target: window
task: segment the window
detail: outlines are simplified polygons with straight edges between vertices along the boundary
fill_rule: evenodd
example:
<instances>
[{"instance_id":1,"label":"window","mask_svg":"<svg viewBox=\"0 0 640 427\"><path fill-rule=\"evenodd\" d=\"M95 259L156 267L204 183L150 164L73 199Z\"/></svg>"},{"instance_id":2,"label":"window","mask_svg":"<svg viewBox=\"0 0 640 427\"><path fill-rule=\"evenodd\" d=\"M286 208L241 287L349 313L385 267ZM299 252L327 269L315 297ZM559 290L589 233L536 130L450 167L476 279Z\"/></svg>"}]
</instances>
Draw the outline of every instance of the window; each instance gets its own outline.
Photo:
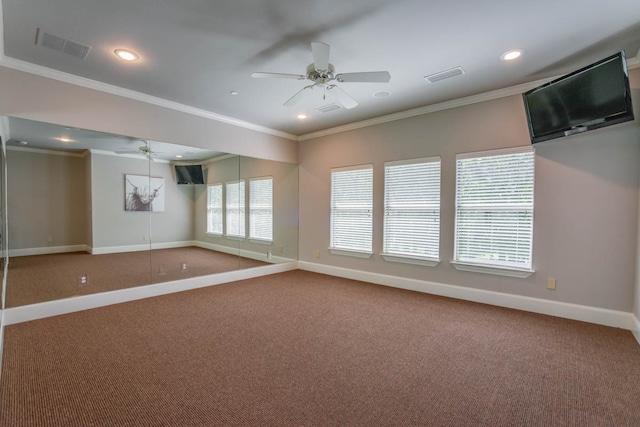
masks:
<instances>
[{"instance_id":1,"label":"window","mask_svg":"<svg viewBox=\"0 0 640 427\"><path fill-rule=\"evenodd\" d=\"M222 188L222 184L214 184L207 187L207 233L221 235L223 232L223 209Z\"/></svg>"},{"instance_id":2,"label":"window","mask_svg":"<svg viewBox=\"0 0 640 427\"><path fill-rule=\"evenodd\" d=\"M245 238L245 183L244 179L239 181L229 182L226 183L226 216L227 236Z\"/></svg>"},{"instance_id":3,"label":"window","mask_svg":"<svg viewBox=\"0 0 640 427\"><path fill-rule=\"evenodd\" d=\"M387 260L432 265L436 265L439 260L440 210L440 180L441 162L439 157L424 159L418 159L407 161L385 162L383 257Z\"/></svg>"},{"instance_id":4,"label":"window","mask_svg":"<svg viewBox=\"0 0 640 427\"><path fill-rule=\"evenodd\" d=\"M529 147L479 153L457 155L456 195L456 205L455 262L492 267L498 269L525 270L531 273L532 258L533 208L534 182L534 151ZM512 275L508 273L491 270L485 272Z\"/></svg>"},{"instance_id":5,"label":"window","mask_svg":"<svg viewBox=\"0 0 640 427\"><path fill-rule=\"evenodd\" d=\"M370 256L372 252L373 171L371 165L332 169L331 174L331 216L330 245L333 253L339 253L345 250L347 254L355 255L359 253L364 256Z\"/></svg>"},{"instance_id":6,"label":"window","mask_svg":"<svg viewBox=\"0 0 640 427\"><path fill-rule=\"evenodd\" d=\"M254 179L250 180L249 199L249 238L254 239L272 241L273 237L273 181L271 177Z\"/></svg>"}]
</instances>

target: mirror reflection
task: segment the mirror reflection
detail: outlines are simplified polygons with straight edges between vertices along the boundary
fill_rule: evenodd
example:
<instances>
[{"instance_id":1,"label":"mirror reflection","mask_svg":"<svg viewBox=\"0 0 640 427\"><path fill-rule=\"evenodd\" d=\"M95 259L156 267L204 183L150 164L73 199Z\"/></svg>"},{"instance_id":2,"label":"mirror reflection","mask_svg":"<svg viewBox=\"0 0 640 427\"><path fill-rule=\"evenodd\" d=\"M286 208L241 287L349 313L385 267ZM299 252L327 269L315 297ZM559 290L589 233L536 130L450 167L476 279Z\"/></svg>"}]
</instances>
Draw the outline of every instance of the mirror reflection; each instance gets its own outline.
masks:
<instances>
[{"instance_id":1,"label":"mirror reflection","mask_svg":"<svg viewBox=\"0 0 640 427\"><path fill-rule=\"evenodd\" d=\"M237 156L215 151L59 126L11 117L8 121L9 137L7 147L8 242L7 307L12 307L163 282L172 281L295 260L297 256L297 165Z\"/></svg>"}]
</instances>

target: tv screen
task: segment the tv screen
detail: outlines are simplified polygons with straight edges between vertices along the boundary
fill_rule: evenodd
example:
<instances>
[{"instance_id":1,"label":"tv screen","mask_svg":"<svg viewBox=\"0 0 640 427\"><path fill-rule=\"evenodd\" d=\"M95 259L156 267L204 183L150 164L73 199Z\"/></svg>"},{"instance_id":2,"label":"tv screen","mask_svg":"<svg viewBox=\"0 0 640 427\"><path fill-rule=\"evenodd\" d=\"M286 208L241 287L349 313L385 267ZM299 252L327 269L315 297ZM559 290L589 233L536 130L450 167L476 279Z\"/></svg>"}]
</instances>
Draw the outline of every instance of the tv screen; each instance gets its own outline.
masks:
<instances>
[{"instance_id":1,"label":"tv screen","mask_svg":"<svg viewBox=\"0 0 640 427\"><path fill-rule=\"evenodd\" d=\"M532 144L536 143L616 124L634 119L632 107L628 75L624 52L620 52L607 58L529 91L523 94Z\"/></svg>"},{"instance_id":2,"label":"tv screen","mask_svg":"<svg viewBox=\"0 0 640 427\"><path fill-rule=\"evenodd\" d=\"M176 178L177 184L205 184L204 179L202 167L201 165L175 165Z\"/></svg>"}]
</instances>

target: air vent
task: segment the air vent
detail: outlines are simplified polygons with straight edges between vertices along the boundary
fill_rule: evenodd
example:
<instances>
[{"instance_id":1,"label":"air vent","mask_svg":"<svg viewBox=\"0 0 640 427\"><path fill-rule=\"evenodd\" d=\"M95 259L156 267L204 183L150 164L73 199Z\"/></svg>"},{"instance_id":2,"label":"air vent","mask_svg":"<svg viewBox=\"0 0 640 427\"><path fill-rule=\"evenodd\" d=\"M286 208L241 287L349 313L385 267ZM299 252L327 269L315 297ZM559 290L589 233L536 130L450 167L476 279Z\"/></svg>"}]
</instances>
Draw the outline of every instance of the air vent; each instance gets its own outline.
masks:
<instances>
[{"instance_id":1,"label":"air vent","mask_svg":"<svg viewBox=\"0 0 640 427\"><path fill-rule=\"evenodd\" d=\"M86 45L62 38L38 29L36 37L36 44L42 46L59 51L68 55L76 57L81 59L85 59L91 48L91 46Z\"/></svg>"},{"instance_id":2,"label":"air vent","mask_svg":"<svg viewBox=\"0 0 640 427\"><path fill-rule=\"evenodd\" d=\"M456 67L451 69L436 73L424 77L429 83L434 83L450 78L464 74L464 70L460 67Z\"/></svg>"},{"instance_id":3,"label":"air vent","mask_svg":"<svg viewBox=\"0 0 640 427\"><path fill-rule=\"evenodd\" d=\"M317 108L314 110L325 113L342 108L342 106L338 104L334 103L326 105Z\"/></svg>"}]
</instances>

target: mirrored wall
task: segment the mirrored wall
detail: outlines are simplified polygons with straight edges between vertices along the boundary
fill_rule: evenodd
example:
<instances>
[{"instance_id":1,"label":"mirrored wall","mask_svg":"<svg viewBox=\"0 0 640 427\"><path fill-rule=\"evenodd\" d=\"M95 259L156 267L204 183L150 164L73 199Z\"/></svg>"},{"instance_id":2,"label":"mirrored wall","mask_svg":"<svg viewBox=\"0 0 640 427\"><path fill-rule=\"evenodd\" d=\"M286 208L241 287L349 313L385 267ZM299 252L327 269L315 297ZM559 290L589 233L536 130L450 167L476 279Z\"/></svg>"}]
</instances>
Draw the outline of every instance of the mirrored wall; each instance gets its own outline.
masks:
<instances>
[{"instance_id":1,"label":"mirrored wall","mask_svg":"<svg viewBox=\"0 0 640 427\"><path fill-rule=\"evenodd\" d=\"M6 307L14 307L91 294L204 276L296 260L298 252L298 165L240 156L208 150L54 125L9 117L8 121L7 162L8 268L7 272ZM183 166L199 166L203 176L187 176L186 182L180 171L194 169Z\"/></svg>"}]
</instances>

